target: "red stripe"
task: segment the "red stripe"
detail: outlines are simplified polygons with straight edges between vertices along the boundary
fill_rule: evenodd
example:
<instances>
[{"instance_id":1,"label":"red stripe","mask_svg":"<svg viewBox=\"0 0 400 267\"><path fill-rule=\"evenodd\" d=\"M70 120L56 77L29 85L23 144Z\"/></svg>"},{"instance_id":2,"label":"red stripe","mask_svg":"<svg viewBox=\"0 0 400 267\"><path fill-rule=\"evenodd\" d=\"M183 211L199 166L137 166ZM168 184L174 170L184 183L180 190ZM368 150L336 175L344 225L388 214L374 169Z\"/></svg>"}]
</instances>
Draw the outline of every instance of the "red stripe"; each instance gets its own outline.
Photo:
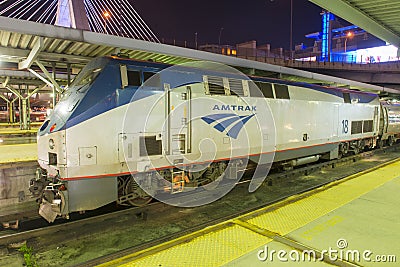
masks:
<instances>
[{"instance_id":1,"label":"red stripe","mask_svg":"<svg viewBox=\"0 0 400 267\"><path fill-rule=\"evenodd\" d=\"M204 164L214 162L218 162L227 160L245 158L255 156L257 156L274 153L272 152L263 152L265 153L251 154L248 155L229 158L220 158L220 159L201 162L192 163L188 164L180 164L173 166L166 166L158 168L150 169L147 171L155 171L173 168L189 166L195 164L199 164L197 165ZM68 178L61 178L61 180L68 181L72 181L86 179L93 179L111 177L127 175L138 173L138 171L134 171L132 172L128 172L113 174L108 174L92 176L83 176ZM316 145L304 146L296 148L292 148L283 150L279 150L275 151L275 153L280 152L291 151L301 149L314 147L341 143L339 142L327 142L329 143L318 144ZM352 141L364 139L365 138L356 138L354 139L346 140L346 142L348 141Z\"/></svg>"}]
</instances>

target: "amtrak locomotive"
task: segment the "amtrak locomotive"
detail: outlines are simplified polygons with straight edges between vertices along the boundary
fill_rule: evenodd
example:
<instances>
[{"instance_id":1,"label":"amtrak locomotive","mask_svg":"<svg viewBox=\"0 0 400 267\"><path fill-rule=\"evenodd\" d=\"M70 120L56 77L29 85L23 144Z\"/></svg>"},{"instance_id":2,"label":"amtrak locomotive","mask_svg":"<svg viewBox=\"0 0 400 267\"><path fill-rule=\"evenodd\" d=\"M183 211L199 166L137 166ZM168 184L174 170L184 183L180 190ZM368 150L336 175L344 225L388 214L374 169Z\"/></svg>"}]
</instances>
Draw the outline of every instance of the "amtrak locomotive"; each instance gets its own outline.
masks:
<instances>
[{"instance_id":1,"label":"amtrak locomotive","mask_svg":"<svg viewBox=\"0 0 400 267\"><path fill-rule=\"evenodd\" d=\"M357 153L364 149L386 144L393 144L400 136L400 106L387 100L380 100L376 94L259 77L249 77L217 67L207 69L196 66L171 66L159 63L138 61L115 57L101 57L92 61L84 68L65 92L50 117L43 123L38 133L38 159L40 166L36 178L32 180L30 190L40 198L40 214L51 223L59 216L67 217L72 212L91 210L113 202L140 206L150 202L154 194L179 194L189 188L204 186L226 179L238 179L237 174L251 164L255 166L272 163L276 167L289 168L323 159L336 159L350 152Z\"/></svg>"}]
</instances>

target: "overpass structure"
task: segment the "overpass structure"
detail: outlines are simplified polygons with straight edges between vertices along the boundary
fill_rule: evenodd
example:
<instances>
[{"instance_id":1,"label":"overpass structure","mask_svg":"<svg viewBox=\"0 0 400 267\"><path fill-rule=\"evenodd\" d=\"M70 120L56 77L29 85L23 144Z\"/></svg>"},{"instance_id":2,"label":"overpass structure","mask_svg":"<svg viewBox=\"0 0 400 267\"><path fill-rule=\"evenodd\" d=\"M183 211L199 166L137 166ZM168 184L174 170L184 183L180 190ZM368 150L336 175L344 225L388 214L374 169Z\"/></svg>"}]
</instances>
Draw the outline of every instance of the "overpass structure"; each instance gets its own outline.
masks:
<instances>
[{"instance_id":1,"label":"overpass structure","mask_svg":"<svg viewBox=\"0 0 400 267\"><path fill-rule=\"evenodd\" d=\"M333 1L325 0L308 0L311 2L361 28L398 48L397 55L399 59L400 56L400 15L400 2L389 0L337 0ZM308 62L288 62L288 66L304 69L321 73L329 73L335 76L370 83L382 85L400 89L400 66L399 62L371 64L352 64L328 62L318 62L314 63Z\"/></svg>"},{"instance_id":2,"label":"overpass structure","mask_svg":"<svg viewBox=\"0 0 400 267\"><path fill-rule=\"evenodd\" d=\"M400 2L391 0L337 0L333 1L327 0L308 0L311 2L329 11L363 29L381 39L399 48L400 46L400 19L399 15L400 9ZM398 57L400 57L400 52L398 49Z\"/></svg>"},{"instance_id":3,"label":"overpass structure","mask_svg":"<svg viewBox=\"0 0 400 267\"><path fill-rule=\"evenodd\" d=\"M8 104L8 108L12 109L14 101L19 100L22 112L29 113L29 97L38 92L45 90L51 90L53 94L53 105L56 100L56 96L62 93L62 89L87 62L93 58L106 55L121 54L137 60L149 60L171 64L178 64L193 61L212 61L236 67L247 74L263 76L277 76L284 79L339 86L360 90L389 93L400 93L396 89L373 85L346 79L291 68L268 63L216 54L158 43L147 40L134 39L122 36L110 35L106 30L102 33L88 31L87 29L69 28L5 17L0 17L0 95ZM29 128L29 118L25 114L20 128Z\"/></svg>"}]
</instances>

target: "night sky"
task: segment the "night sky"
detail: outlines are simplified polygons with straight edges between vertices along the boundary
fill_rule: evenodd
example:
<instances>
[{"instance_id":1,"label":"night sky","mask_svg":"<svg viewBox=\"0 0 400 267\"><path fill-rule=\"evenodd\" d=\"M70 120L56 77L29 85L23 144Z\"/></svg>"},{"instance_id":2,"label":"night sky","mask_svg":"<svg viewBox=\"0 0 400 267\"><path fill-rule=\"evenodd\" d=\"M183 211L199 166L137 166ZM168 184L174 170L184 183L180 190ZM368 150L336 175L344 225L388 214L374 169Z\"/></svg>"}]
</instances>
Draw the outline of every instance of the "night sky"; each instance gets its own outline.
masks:
<instances>
[{"instance_id":1,"label":"night sky","mask_svg":"<svg viewBox=\"0 0 400 267\"><path fill-rule=\"evenodd\" d=\"M141 0L130 0L137 11L158 37L166 42L171 43L174 39L178 42L188 42L194 44L195 40L195 32L197 32L198 44L218 44L220 29L223 28L221 36L221 44L227 44L234 45L245 41L256 40L258 45L270 43L272 48L283 47L289 50L290 36L290 0L249 0L245 1L213 0L190 1L180 0L157 1ZM293 41L294 45L301 43L312 45L313 41L303 37L309 33L321 31L321 8L311 3L307 0L293 0Z\"/></svg>"}]
</instances>

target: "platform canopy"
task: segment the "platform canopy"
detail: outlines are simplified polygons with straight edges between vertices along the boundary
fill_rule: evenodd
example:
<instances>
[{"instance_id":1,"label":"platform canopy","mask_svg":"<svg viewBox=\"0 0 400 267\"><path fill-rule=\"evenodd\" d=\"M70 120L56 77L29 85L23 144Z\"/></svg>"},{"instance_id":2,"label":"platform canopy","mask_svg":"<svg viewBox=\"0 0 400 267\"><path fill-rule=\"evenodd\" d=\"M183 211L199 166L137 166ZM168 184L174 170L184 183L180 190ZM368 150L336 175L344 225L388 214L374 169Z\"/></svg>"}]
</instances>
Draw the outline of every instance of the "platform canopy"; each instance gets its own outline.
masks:
<instances>
[{"instance_id":1,"label":"platform canopy","mask_svg":"<svg viewBox=\"0 0 400 267\"><path fill-rule=\"evenodd\" d=\"M316 0L308 0L311 2L359 27L381 39L399 48L400 46L400 1L396 0ZM398 56L400 56L400 50L398 50Z\"/></svg>"},{"instance_id":2,"label":"platform canopy","mask_svg":"<svg viewBox=\"0 0 400 267\"><path fill-rule=\"evenodd\" d=\"M55 70L62 75L67 65L78 69L85 65L90 59L100 56L120 53L134 59L175 64L200 60L217 62L239 68L247 74L268 74L292 80L329 84L367 91L397 93L397 90L325 75L244 59L174 46L110 35L32 22L4 17L0 17L0 82L8 77L14 77L19 73L25 71L25 76L33 77L33 68L37 74L43 72L49 81L51 80L45 68Z\"/></svg>"}]
</instances>

